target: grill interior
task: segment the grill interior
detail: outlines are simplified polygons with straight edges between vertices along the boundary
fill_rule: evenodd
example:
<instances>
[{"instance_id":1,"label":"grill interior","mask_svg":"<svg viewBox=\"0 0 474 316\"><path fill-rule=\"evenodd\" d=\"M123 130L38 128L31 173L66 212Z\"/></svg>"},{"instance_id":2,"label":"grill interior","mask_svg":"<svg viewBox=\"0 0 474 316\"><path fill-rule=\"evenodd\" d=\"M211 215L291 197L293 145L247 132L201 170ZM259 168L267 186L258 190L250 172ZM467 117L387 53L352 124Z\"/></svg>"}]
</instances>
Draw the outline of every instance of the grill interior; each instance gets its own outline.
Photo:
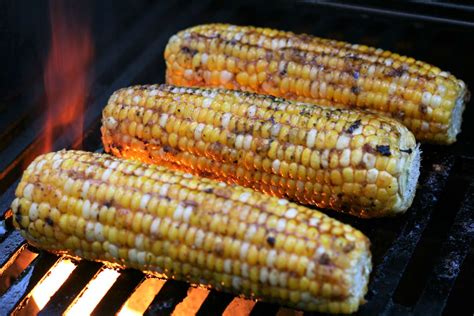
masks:
<instances>
[{"instance_id":1,"label":"grill interior","mask_svg":"<svg viewBox=\"0 0 474 316\"><path fill-rule=\"evenodd\" d=\"M471 56L474 25L474 7L434 2L428 4L408 3L401 5L382 5L370 2L278 1L271 7L248 1L238 5L226 5L217 1L208 0L190 3L183 1L160 3L140 0L134 4L108 1L90 4L96 51L96 58L90 72L91 86L84 117L84 137L81 148L91 151L101 151L99 125L101 110L114 90L132 84L163 83L165 67L162 54L168 38L177 31L195 24L209 22L224 22L272 27L384 48L421 59L450 71L467 83L468 87L474 87L474 60ZM474 226L472 215L474 204L474 145L473 108L468 104L458 142L448 147L423 144L422 172L414 204L406 214L397 218L363 220L328 211L330 215L363 231L371 239L374 268L365 305L358 312L362 315L385 314L418 314L433 315L460 312L473 315L473 304L466 304L473 292L474 251L472 245ZM17 69L14 77L2 78L2 97L0 108L0 314L38 312L45 315L62 313L76 303L94 279L110 269L100 263L74 261L39 251L27 245L19 233L12 229L9 207L22 170L32 159L44 142L41 132L44 124L44 93L40 65L45 53L19 53L31 45L32 38L24 31L34 27L40 35L47 39L47 7L37 3L26 13L24 5L16 3L3 4L5 15L0 30L7 40L1 54L18 62L6 65L7 69ZM250 314L287 314L300 313L276 305L246 300L224 293L189 287L187 283L171 280L166 281L149 278L136 270L124 270L118 272L109 288L93 308L93 314L111 314L124 310L133 295L150 288L155 290L146 306L145 314L196 313L203 315L227 313ZM76 266L42 308L37 308L35 291L47 277L54 266ZM56 131L54 149L72 148L78 141L64 131ZM24 13L39 16L33 21L23 21L17 35L16 16Z\"/></svg>"}]
</instances>

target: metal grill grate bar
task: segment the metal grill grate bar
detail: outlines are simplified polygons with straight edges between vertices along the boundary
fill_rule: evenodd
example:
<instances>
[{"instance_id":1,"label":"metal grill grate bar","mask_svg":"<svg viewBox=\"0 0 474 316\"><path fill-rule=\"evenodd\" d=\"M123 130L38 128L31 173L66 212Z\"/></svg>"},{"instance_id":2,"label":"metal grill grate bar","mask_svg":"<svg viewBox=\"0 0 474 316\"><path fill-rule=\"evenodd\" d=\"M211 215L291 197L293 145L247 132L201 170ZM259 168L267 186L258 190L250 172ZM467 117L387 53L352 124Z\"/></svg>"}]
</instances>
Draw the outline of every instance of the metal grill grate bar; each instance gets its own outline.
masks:
<instances>
[{"instance_id":1,"label":"metal grill grate bar","mask_svg":"<svg viewBox=\"0 0 474 316\"><path fill-rule=\"evenodd\" d=\"M0 244L0 275L10 266L21 251L26 245L25 241L19 232L15 230L10 233Z\"/></svg>"},{"instance_id":2,"label":"metal grill grate bar","mask_svg":"<svg viewBox=\"0 0 474 316\"><path fill-rule=\"evenodd\" d=\"M83 291L86 286L103 267L102 263L81 261L76 268L49 301L39 314L40 315L57 315L63 313L72 303L79 294Z\"/></svg>"},{"instance_id":3,"label":"metal grill grate bar","mask_svg":"<svg viewBox=\"0 0 474 316\"><path fill-rule=\"evenodd\" d=\"M170 315L175 308L186 296L189 288L189 284L185 282L173 280L168 280L163 286L155 297L152 302L148 307L144 314L144 315L148 316L155 315Z\"/></svg>"},{"instance_id":4,"label":"metal grill grate bar","mask_svg":"<svg viewBox=\"0 0 474 316\"><path fill-rule=\"evenodd\" d=\"M472 182L469 187L463 204L457 214L448 237L442 247L440 259L434 268L430 277L426 283L424 291L415 308L415 314L421 314L434 315L441 314L447 302L450 292L459 273L463 262L469 251L470 245L473 239L473 221L472 216L474 209L474 182Z\"/></svg>"},{"instance_id":5,"label":"metal grill grate bar","mask_svg":"<svg viewBox=\"0 0 474 316\"><path fill-rule=\"evenodd\" d=\"M130 269L122 270L120 275L113 285L95 308L91 315L98 315L115 314L120 311L120 310L127 300L133 293L136 288L144 281L145 277L143 273L137 270Z\"/></svg>"},{"instance_id":6,"label":"metal grill grate bar","mask_svg":"<svg viewBox=\"0 0 474 316\"><path fill-rule=\"evenodd\" d=\"M22 273L12 286L0 297L0 305L2 308L2 313L9 314L17 307L21 309L21 305L25 303L25 298L27 299L28 295L37 283L41 281L46 275L46 274L59 259L58 257L51 254L42 252Z\"/></svg>"}]
</instances>

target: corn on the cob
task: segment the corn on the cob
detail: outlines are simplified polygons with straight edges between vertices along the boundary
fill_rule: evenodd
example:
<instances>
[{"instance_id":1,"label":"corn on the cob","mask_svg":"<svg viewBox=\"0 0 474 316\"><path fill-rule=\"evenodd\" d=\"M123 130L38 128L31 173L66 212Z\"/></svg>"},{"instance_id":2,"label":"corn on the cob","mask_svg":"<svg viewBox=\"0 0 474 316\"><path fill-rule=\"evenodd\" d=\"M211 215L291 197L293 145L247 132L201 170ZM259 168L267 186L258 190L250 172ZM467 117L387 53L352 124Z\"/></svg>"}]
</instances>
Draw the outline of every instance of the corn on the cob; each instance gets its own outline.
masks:
<instances>
[{"instance_id":1,"label":"corn on the cob","mask_svg":"<svg viewBox=\"0 0 474 316\"><path fill-rule=\"evenodd\" d=\"M368 239L360 232L321 213L277 198L264 195L242 187L229 185L156 166L115 158L108 155L74 151L61 151L40 156L26 170L16 191L16 198L12 204L15 225L26 239L36 246L57 253L110 262L121 266L137 268L156 275L179 279L234 293L307 310L341 313L356 311L366 292L371 263Z\"/></svg>"},{"instance_id":2,"label":"corn on the cob","mask_svg":"<svg viewBox=\"0 0 474 316\"><path fill-rule=\"evenodd\" d=\"M205 86L222 87L256 92L323 105L364 108L391 116L404 123L415 135L418 140L448 144L454 142L460 130L465 101L469 95L464 82L450 74L424 62L375 48L319 38L304 34L300 35L266 28L248 27L220 24L208 24L186 29L170 39L165 51L168 83L183 86Z\"/></svg>"},{"instance_id":3,"label":"corn on the cob","mask_svg":"<svg viewBox=\"0 0 474 316\"><path fill-rule=\"evenodd\" d=\"M393 120L357 111L329 108L287 101L267 96L228 90L183 88L164 85L156 86L138 86L122 89L113 94L103 112L102 136L105 150L117 156L136 159L150 163L158 163L197 174L247 186L261 191L307 204L344 211L363 217L376 217L390 215L405 211L413 200L419 169L419 152L414 136L401 124Z\"/></svg>"}]
</instances>

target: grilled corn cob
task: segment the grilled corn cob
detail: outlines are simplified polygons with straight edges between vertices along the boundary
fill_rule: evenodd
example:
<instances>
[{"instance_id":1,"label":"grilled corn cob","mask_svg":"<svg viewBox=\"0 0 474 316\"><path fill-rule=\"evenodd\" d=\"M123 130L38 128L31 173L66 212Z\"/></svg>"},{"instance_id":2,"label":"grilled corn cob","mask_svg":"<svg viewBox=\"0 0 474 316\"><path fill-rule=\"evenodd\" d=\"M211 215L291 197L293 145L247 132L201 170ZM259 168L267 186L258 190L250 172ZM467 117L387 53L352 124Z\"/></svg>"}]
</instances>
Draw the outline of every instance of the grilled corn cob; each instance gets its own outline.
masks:
<instances>
[{"instance_id":1,"label":"grilled corn cob","mask_svg":"<svg viewBox=\"0 0 474 316\"><path fill-rule=\"evenodd\" d=\"M39 156L26 170L16 191L17 198L12 203L15 225L26 239L36 246L57 253L114 263L120 266L136 268L157 275L209 286L213 288L302 309L338 313L348 313L356 311L366 292L371 263L368 239L360 232L321 213L274 197L270 197L239 186L232 186L162 167L114 158L108 155L74 151L62 151Z\"/></svg>"},{"instance_id":2,"label":"grilled corn cob","mask_svg":"<svg viewBox=\"0 0 474 316\"><path fill-rule=\"evenodd\" d=\"M227 90L186 88L163 85L156 86L137 86L119 90L113 94L103 112L102 136L105 150L119 157L138 159L145 162L161 164L203 176L211 177L246 186L280 197L284 197L306 204L345 211L361 217L376 217L390 215L405 211L412 202L419 171L419 151L412 133L396 121L357 111L328 108L281 100L273 97Z\"/></svg>"},{"instance_id":3,"label":"grilled corn cob","mask_svg":"<svg viewBox=\"0 0 474 316\"><path fill-rule=\"evenodd\" d=\"M460 130L463 109L469 95L464 82L432 65L404 56L362 45L353 45L343 42L319 38L304 34L300 35L266 28L248 27L220 24L208 24L186 29L170 39L165 51L168 83L183 86L209 86L250 91L323 105L369 109L396 118L410 129L418 140L446 144L453 143Z\"/></svg>"}]
</instances>

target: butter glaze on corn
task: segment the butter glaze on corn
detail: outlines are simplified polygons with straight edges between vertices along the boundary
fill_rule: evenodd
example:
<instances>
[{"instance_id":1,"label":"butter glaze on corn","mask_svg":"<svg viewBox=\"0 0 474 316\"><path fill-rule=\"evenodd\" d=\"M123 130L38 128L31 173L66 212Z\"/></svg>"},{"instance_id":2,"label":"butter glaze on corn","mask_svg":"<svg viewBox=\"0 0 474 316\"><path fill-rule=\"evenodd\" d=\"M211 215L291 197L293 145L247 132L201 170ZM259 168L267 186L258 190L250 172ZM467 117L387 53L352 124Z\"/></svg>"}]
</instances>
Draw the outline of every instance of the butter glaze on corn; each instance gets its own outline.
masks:
<instances>
[{"instance_id":1,"label":"butter glaze on corn","mask_svg":"<svg viewBox=\"0 0 474 316\"><path fill-rule=\"evenodd\" d=\"M344 211L363 217L375 217L391 215L405 211L412 203L419 171L419 152L414 136L401 124L393 120L358 111L329 108L287 101L268 96L227 90L182 88L165 85L137 86L119 90L113 94L103 111L102 134L105 150L119 157L138 159L145 162L162 164L204 176L242 185L280 197L284 197L304 204Z\"/></svg>"},{"instance_id":2,"label":"butter glaze on corn","mask_svg":"<svg viewBox=\"0 0 474 316\"><path fill-rule=\"evenodd\" d=\"M221 24L197 25L171 37L165 51L168 83L184 86L209 86L250 91L319 104L363 108L392 116L405 124L415 135L418 140L447 144L454 142L460 130L463 110L469 94L463 81L438 68L423 62L376 48L319 38L304 34L299 35L273 29Z\"/></svg>"},{"instance_id":3,"label":"butter glaze on corn","mask_svg":"<svg viewBox=\"0 0 474 316\"><path fill-rule=\"evenodd\" d=\"M371 268L371 258L368 239L360 232L321 213L274 197L267 196L239 186L226 184L157 166L119 159L108 155L74 151L62 151L39 156L25 171L16 191L17 198L12 203L14 223L24 237L35 246L57 253L114 263L119 266L137 268L156 275L179 279L217 289L311 311L342 313L353 313L363 301Z\"/></svg>"}]
</instances>

